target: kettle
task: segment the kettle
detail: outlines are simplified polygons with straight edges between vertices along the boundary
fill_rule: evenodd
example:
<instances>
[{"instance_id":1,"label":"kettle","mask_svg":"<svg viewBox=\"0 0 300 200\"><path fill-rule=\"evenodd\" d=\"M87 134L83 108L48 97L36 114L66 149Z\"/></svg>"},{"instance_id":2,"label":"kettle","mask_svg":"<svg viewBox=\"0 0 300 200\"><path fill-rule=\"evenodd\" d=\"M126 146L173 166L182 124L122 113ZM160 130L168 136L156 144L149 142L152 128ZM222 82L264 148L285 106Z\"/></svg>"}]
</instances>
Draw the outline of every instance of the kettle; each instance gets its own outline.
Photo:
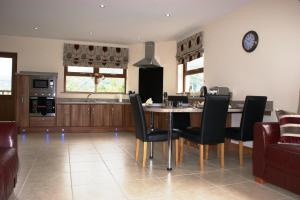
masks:
<instances>
[{"instance_id":1,"label":"kettle","mask_svg":"<svg viewBox=\"0 0 300 200\"><path fill-rule=\"evenodd\" d=\"M207 94L207 87L206 86L202 86L200 90L200 95L201 97L205 97Z\"/></svg>"}]
</instances>

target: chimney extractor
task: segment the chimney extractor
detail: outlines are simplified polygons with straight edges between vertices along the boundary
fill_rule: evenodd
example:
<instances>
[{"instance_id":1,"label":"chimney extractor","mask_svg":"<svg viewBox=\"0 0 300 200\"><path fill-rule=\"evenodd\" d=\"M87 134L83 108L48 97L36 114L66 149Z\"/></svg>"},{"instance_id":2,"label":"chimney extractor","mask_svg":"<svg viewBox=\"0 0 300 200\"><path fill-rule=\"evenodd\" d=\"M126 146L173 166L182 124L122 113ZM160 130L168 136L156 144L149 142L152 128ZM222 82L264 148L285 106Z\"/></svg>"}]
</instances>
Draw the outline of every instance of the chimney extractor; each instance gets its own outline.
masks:
<instances>
[{"instance_id":1,"label":"chimney extractor","mask_svg":"<svg viewBox=\"0 0 300 200\"><path fill-rule=\"evenodd\" d=\"M153 41L148 41L150 42L145 42L145 58L134 64L134 66L136 66L142 68L147 68L162 67L157 61L154 57L155 53L155 45Z\"/></svg>"}]
</instances>

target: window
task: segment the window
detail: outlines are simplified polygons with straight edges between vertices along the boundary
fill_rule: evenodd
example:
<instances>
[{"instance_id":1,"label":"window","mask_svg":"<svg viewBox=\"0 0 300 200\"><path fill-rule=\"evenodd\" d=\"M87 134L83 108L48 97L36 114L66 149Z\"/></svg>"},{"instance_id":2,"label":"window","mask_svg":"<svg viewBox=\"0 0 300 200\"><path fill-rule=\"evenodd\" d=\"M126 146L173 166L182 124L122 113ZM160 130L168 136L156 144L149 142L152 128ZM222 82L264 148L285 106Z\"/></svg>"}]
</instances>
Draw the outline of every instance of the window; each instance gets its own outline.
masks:
<instances>
[{"instance_id":1,"label":"window","mask_svg":"<svg viewBox=\"0 0 300 200\"><path fill-rule=\"evenodd\" d=\"M114 68L101 68L87 67L73 66L65 67L65 92L83 92L92 93L90 92L97 93L125 93L126 79L126 69Z\"/></svg>"},{"instance_id":2,"label":"window","mask_svg":"<svg viewBox=\"0 0 300 200\"><path fill-rule=\"evenodd\" d=\"M204 57L200 57L184 64L179 64L177 70L178 70L177 74L178 78L178 93L189 92L191 87L192 93L196 93L200 92L200 88L204 85Z\"/></svg>"},{"instance_id":3,"label":"window","mask_svg":"<svg viewBox=\"0 0 300 200\"><path fill-rule=\"evenodd\" d=\"M0 57L0 70L1 68L0 77L0 95L11 95L12 93L12 76L13 64L13 60L12 58Z\"/></svg>"}]
</instances>

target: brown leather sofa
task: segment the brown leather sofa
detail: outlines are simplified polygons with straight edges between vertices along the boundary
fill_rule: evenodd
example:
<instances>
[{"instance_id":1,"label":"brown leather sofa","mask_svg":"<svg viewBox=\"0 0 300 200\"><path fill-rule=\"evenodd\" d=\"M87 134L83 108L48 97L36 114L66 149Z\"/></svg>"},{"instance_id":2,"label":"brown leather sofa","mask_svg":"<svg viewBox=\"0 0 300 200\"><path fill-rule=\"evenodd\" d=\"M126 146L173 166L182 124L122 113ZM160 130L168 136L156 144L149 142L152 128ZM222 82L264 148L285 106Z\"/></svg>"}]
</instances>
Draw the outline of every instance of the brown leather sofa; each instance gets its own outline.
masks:
<instances>
[{"instance_id":1,"label":"brown leather sofa","mask_svg":"<svg viewBox=\"0 0 300 200\"><path fill-rule=\"evenodd\" d=\"M16 123L14 122L0 122L0 200L7 200L10 196L16 184L17 179L18 165L17 141L17 132Z\"/></svg>"},{"instance_id":2,"label":"brown leather sofa","mask_svg":"<svg viewBox=\"0 0 300 200\"><path fill-rule=\"evenodd\" d=\"M253 174L256 178L256 181L262 183L266 181L291 191L295 193L300 194L300 145L284 144L278 144L280 136L280 130L279 123L275 122L269 123L256 123L254 129L253 152Z\"/></svg>"}]
</instances>

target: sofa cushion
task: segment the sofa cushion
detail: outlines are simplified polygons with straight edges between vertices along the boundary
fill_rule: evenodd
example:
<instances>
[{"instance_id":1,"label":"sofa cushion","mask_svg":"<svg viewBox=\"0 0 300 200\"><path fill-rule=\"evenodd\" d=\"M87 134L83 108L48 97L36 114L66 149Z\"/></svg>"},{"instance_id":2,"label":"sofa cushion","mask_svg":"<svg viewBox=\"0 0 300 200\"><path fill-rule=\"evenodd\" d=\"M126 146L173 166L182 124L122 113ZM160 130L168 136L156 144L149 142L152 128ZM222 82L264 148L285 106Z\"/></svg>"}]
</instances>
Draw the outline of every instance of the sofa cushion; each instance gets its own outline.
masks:
<instances>
[{"instance_id":1,"label":"sofa cushion","mask_svg":"<svg viewBox=\"0 0 300 200\"><path fill-rule=\"evenodd\" d=\"M279 143L289 143L300 144L300 114L296 114L282 110L277 110L276 113L277 116L279 121L280 127L280 133L281 135Z\"/></svg>"},{"instance_id":2,"label":"sofa cushion","mask_svg":"<svg viewBox=\"0 0 300 200\"><path fill-rule=\"evenodd\" d=\"M5 172L4 173L5 188L5 192L7 197L7 199L12 192L15 184L15 179L17 178L18 164L18 159L17 150L14 148L6 148L0 147L0 169Z\"/></svg>"},{"instance_id":3,"label":"sofa cushion","mask_svg":"<svg viewBox=\"0 0 300 200\"><path fill-rule=\"evenodd\" d=\"M288 173L296 176L300 176L300 172L299 168L300 164L300 147L299 145L287 144L271 144L267 146L266 153L265 157L267 166L279 169Z\"/></svg>"}]
</instances>

